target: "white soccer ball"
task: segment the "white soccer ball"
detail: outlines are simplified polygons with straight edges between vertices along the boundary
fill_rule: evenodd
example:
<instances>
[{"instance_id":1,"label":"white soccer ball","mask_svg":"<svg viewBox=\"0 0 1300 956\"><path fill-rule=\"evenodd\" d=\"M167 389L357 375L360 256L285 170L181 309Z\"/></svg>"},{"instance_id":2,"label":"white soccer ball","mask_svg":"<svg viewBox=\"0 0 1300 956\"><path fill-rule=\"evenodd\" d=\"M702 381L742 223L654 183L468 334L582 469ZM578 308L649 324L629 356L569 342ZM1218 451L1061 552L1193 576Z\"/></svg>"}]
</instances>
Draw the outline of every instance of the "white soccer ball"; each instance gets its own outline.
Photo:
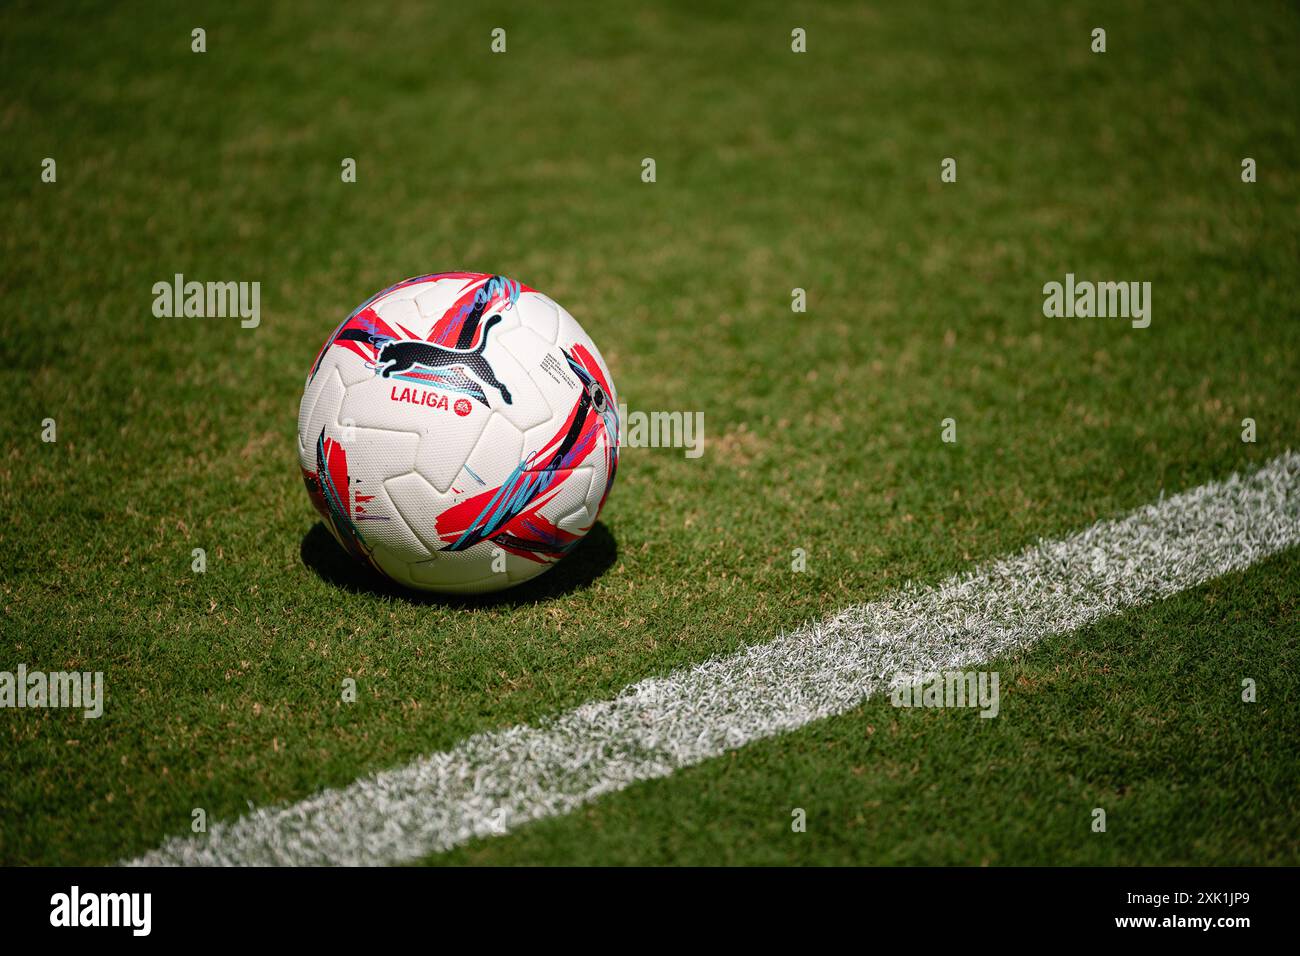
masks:
<instances>
[{"instance_id":1,"label":"white soccer ball","mask_svg":"<svg viewBox=\"0 0 1300 956\"><path fill-rule=\"evenodd\" d=\"M501 276L465 272L411 278L377 294L352 313L327 340L308 375L298 417L299 459L310 497L334 536L348 552L403 585L428 591L479 593L502 589L536 577L570 551L594 524L613 483L618 459L617 399L610 373L595 345L569 313L546 296Z\"/></svg>"}]
</instances>

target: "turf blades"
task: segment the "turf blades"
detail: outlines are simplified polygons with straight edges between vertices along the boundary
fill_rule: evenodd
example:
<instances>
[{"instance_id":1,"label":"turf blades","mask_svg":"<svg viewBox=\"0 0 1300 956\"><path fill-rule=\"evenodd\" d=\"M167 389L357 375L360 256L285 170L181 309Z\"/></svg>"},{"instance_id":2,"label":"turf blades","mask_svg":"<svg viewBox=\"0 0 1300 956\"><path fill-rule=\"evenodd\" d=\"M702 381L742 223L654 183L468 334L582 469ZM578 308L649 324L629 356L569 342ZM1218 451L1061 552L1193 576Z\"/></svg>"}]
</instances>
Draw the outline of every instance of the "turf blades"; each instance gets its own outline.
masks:
<instances>
[{"instance_id":1,"label":"turf blades","mask_svg":"<svg viewBox=\"0 0 1300 956\"><path fill-rule=\"evenodd\" d=\"M543 723L476 735L456 747L287 806L259 809L234 822L215 824L207 838L174 838L131 863L143 865L376 865L413 860L544 817L567 813L601 796L852 708L899 680L980 662L1206 582L1300 543L1300 455L1287 452L1253 473L1194 488L1058 541L1049 541L933 586L911 586L881 600L859 605L744 651L628 687L614 699L587 704Z\"/></svg>"}]
</instances>

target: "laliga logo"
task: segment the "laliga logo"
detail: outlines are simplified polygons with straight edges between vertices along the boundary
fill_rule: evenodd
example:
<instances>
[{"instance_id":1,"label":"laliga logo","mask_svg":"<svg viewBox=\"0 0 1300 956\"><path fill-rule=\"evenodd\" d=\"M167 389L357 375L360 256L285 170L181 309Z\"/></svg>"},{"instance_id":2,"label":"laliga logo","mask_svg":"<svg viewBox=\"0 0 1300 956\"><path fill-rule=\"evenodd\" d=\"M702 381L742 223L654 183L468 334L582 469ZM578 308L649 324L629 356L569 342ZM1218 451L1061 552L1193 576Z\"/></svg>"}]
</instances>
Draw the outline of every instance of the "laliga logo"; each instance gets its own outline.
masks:
<instances>
[{"instance_id":1,"label":"laliga logo","mask_svg":"<svg viewBox=\"0 0 1300 956\"><path fill-rule=\"evenodd\" d=\"M446 411L449 407L447 396L433 392L406 387L399 391L395 385L390 392L390 401L416 405L438 410ZM467 399L461 397L451 407L459 417L464 417L470 414L472 410L471 402Z\"/></svg>"}]
</instances>

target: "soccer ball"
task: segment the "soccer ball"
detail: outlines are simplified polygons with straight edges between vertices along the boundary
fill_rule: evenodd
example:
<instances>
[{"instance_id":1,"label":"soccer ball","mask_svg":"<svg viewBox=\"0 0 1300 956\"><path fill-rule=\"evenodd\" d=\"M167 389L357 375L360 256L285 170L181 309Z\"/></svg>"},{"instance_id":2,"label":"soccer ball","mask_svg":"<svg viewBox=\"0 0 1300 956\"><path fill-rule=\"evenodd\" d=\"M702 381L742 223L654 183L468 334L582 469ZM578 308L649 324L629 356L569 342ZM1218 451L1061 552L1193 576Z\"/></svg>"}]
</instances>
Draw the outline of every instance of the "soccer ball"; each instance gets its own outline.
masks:
<instances>
[{"instance_id":1,"label":"soccer ball","mask_svg":"<svg viewBox=\"0 0 1300 956\"><path fill-rule=\"evenodd\" d=\"M309 496L335 538L350 554L402 585L429 591L477 594L517 585L545 571L572 549L592 527L613 484L618 458L617 398L608 369L596 346L570 314L548 297L503 276L461 272L425 276L398 283L361 304L327 339L308 374L299 414L297 448Z\"/></svg>"}]
</instances>

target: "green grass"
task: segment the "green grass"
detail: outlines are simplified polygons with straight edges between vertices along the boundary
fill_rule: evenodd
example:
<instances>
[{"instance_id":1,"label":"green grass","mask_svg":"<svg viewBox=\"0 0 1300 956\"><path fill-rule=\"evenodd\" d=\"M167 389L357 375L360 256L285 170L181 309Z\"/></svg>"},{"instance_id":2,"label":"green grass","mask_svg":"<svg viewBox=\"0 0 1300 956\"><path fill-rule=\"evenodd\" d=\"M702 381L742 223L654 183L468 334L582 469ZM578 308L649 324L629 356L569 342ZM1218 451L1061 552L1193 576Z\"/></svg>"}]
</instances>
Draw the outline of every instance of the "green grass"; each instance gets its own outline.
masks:
<instances>
[{"instance_id":1,"label":"green grass","mask_svg":"<svg viewBox=\"0 0 1300 956\"><path fill-rule=\"evenodd\" d=\"M900 710L881 697L854 711L607 798L578 814L531 825L508 839L481 840L434 860L444 864L895 864L1292 864L1299 860L1300 746L1293 675L1300 666L1300 555L1295 553L1065 637L1051 639L1027 656L984 665L999 672L1001 710L995 719L981 719L974 710ZM1095 808L1106 810L1105 833L1091 831ZM1255 681L1256 702L1242 702L1242 681ZM806 831L792 830L794 808L806 811Z\"/></svg>"},{"instance_id":2,"label":"green grass","mask_svg":"<svg viewBox=\"0 0 1300 956\"><path fill-rule=\"evenodd\" d=\"M0 282L8 319L0 344L0 667L104 670L108 703L98 722L57 711L0 711L0 863L103 863L187 831L195 806L217 819L340 784L483 730L540 718L900 586L951 572L1298 447L1300 14L1286 4L1011 4L981 12L960 4L801 7L676 3L630 12L603 7L369 5L328 16L310 4L213 4L205 13L132 5L58 13L27 2L0 9ZM885 701L601 802L589 811L457 851L435 862L1297 862L1294 554L1162 604L1048 643L1003 667L1017 679L1000 719L894 712ZM627 449L596 538L539 584L497 604L413 601L359 583L324 546L297 472L293 433L303 377L322 340L359 301L401 277L458 268L506 273L562 301L598 342L631 408L704 410L706 455ZM1153 282L1153 324L1043 318L1041 287L1064 276ZM174 275L262 282L263 321L153 319L151 285ZM1105 838L1086 832L1086 810L1115 806ZM1258 675L1261 703L1236 704L1240 676ZM808 807L809 834L789 834L789 807ZM791 27L808 29L809 53L789 52ZM1108 29L1108 53L1088 52L1092 27ZM487 52L495 26L508 29L508 54ZM958 158L958 183L939 183L943 157ZM358 183L339 182L342 157L357 158ZM208 53L188 52L193 27L207 29ZM789 311L793 287L808 289L809 312ZM1240 182L1242 157L1258 160L1259 182ZM808 550L808 574L790 573L794 547ZM194 547L208 549L208 573L189 571ZM58 183L39 181L44 157L58 160ZM958 444L938 440L945 417L957 419ZM1258 443L1240 442L1242 418L1258 421ZM345 677L358 679L360 701L339 701ZM44 418L57 419L58 443L39 440ZM645 156L656 158L658 182L640 182Z\"/></svg>"}]
</instances>

